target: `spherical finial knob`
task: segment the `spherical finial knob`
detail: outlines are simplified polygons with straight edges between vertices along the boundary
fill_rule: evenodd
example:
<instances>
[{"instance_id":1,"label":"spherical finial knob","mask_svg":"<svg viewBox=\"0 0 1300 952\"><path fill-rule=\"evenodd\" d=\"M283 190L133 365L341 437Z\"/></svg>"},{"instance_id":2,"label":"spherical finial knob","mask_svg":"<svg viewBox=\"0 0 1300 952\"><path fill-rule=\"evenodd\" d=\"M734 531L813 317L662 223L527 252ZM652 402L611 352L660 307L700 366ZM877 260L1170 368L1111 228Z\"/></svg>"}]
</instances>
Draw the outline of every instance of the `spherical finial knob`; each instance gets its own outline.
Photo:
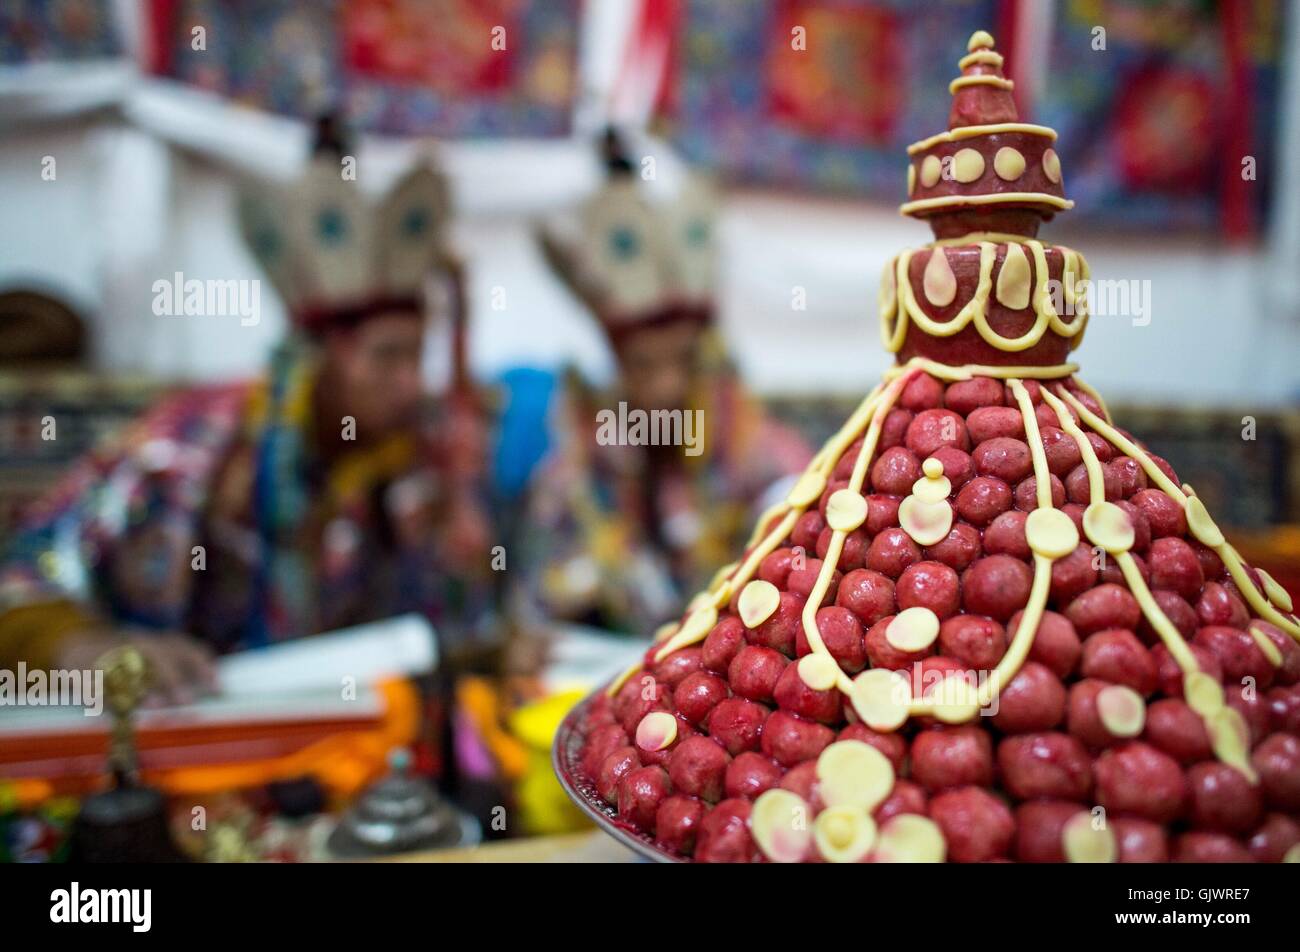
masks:
<instances>
[{"instance_id":1,"label":"spherical finial knob","mask_svg":"<svg viewBox=\"0 0 1300 952\"><path fill-rule=\"evenodd\" d=\"M967 48L969 52L974 52L980 49L993 49L995 42L991 34L984 30L978 30L970 36Z\"/></svg>"}]
</instances>

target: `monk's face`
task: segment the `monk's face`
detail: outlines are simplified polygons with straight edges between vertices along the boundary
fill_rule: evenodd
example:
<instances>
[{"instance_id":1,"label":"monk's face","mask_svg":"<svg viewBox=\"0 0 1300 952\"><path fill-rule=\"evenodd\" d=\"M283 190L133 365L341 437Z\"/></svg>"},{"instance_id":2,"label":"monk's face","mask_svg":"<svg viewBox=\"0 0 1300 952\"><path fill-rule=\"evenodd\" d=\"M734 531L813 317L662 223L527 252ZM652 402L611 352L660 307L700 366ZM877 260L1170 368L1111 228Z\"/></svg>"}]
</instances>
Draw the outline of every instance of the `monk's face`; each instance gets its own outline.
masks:
<instances>
[{"instance_id":1,"label":"monk's face","mask_svg":"<svg viewBox=\"0 0 1300 952\"><path fill-rule=\"evenodd\" d=\"M700 329L690 321L639 330L628 335L621 341L617 352L624 390L630 407L648 410L685 409L692 390L696 371Z\"/></svg>"},{"instance_id":2,"label":"monk's face","mask_svg":"<svg viewBox=\"0 0 1300 952\"><path fill-rule=\"evenodd\" d=\"M341 414L355 418L358 442L368 442L410 426L415 422L424 387L421 370L424 336L424 320L421 316L396 313L372 316L354 328L338 331L328 336L324 343L325 363L321 384L329 389L323 402Z\"/></svg>"}]
</instances>

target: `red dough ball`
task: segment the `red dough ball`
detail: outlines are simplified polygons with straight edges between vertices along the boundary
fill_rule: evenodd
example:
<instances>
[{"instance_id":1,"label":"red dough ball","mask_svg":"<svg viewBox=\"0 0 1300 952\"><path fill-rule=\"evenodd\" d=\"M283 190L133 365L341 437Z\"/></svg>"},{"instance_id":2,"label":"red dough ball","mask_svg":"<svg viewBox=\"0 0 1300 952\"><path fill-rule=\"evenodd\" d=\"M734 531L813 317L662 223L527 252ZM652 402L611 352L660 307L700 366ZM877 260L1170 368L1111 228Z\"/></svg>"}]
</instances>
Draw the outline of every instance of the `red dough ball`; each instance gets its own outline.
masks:
<instances>
[{"instance_id":1,"label":"red dough ball","mask_svg":"<svg viewBox=\"0 0 1300 952\"><path fill-rule=\"evenodd\" d=\"M985 615L1005 623L1015 612L1024 607L1029 595L1033 576L1032 570L1023 562L1008 555L991 555L980 559L968 568L962 578L963 605L968 612Z\"/></svg>"},{"instance_id":2,"label":"red dough ball","mask_svg":"<svg viewBox=\"0 0 1300 952\"><path fill-rule=\"evenodd\" d=\"M1202 718L1182 700L1177 698L1164 698L1150 705L1146 712L1144 737L1151 744L1184 764L1190 764L1209 759L1213 756L1212 746Z\"/></svg>"},{"instance_id":3,"label":"red dough ball","mask_svg":"<svg viewBox=\"0 0 1300 952\"><path fill-rule=\"evenodd\" d=\"M877 806L872 814L878 826L893 817L902 814L913 814L923 816L928 815L928 798L924 790L917 783L900 778L895 784L889 796Z\"/></svg>"},{"instance_id":4,"label":"red dough ball","mask_svg":"<svg viewBox=\"0 0 1300 952\"><path fill-rule=\"evenodd\" d=\"M1067 497L1073 503L1088 505L1091 499L1091 477L1085 465L1081 463L1067 474L1064 481ZM1121 498L1121 487L1116 475L1110 468L1103 466L1102 470L1104 497L1107 501L1115 501Z\"/></svg>"},{"instance_id":5,"label":"red dough ball","mask_svg":"<svg viewBox=\"0 0 1300 952\"><path fill-rule=\"evenodd\" d=\"M1049 668L1028 660L1008 683L1002 686L996 697L996 712L992 717L993 724L1006 734L1015 734L1050 730L1060 723L1065 715L1067 697L1064 685Z\"/></svg>"},{"instance_id":6,"label":"red dough ball","mask_svg":"<svg viewBox=\"0 0 1300 952\"><path fill-rule=\"evenodd\" d=\"M1273 730L1300 735L1300 684L1288 687L1275 687L1267 693L1266 701L1270 717L1270 723Z\"/></svg>"},{"instance_id":7,"label":"red dough ball","mask_svg":"<svg viewBox=\"0 0 1300 952\"><path fill-rule=\"evenodd\" d=\"M721 802L704 816L699 825L694 860L700 863L748 863L754 860L756 851L749 831L750 803L742 799L729 799Z\"/></svg>"},{"instance_id":8,"label":"red dough ball","mask_svg":"<svg viewBox=\"0 0 1300 952\"><path fill-rule=\"evenodd\" d=\"M1061 863L1066 861L1063 839L1065 825L1084 810L1078 803L1060 800L1039 800L1022 804L1016 808L1015 817L1016 829L1015 854L1018 861L1030 863Z\"/></svg>"},{"instance_id":9,"label":"red dough ball","mask_svg":"<svg viewBox=\"0 0 1300 952\"><path fill-rule=\"evenodd\" d=\"M1082 654L1082 646L1072 623L1064 616L1052 611L1044 611L1036 631L1029 655L1029 659L1044 665L1060 679L1065 679L1073 673ZM1018 612L1008 623L1007 631L1008 639L1015 639L1023 613Z\"/></svg>"},{"instance_id":10,"label":"red dough ball","mask_svg":"<svg viewBox=\"0 0 1300 952\"><path fill-rule=\"evenodd\" d=\"M826 522L822 513L816 510L809 510L799 517L791 534L791 540L794 546L801 548L806 552L814 552L819 535L826 527Z\"/></svg>"},{"instance_id":11,"label":"red dough ball","mask_svg":"<svg viewBox=\"0 0 1300 952\"><path fill-rule=\"evenodd\" d=\"M989 555L1004 554L1022 560L1028 560L1032 554L1025 533L1025 525L1028 517L1026 511L1010 510L997 516L984 531L982 541L984 552Z\"/></svg>"},{"instance_id":12,"label":"red dough ball","mask_svg":"<svg viewBox=\"0 0 1300 952\"><path fill-rule=\"evenodd\" d=\"M723 797L725 774L731 758L720 744L709 738L697 735L685 739L677 745L668 761L668 775L675 789L682 793L698 797L707 802L715 802Z\"/></svg>"},{"instance_id":13,"label":"red dough ball","mask_svg":"<svg viewBox=\"0 0 1300 952\"><path fill-rule=\"evenodd\" d=\"M690 723L697 726L703 724L714 707L729 696L728 686L721 678L709 673L701 671L690 675L682 682L674 693L674 700L678 713Z\"/></svg>"},{"instance_id":14,"label":"red dough ball","mask_svg":"<svg viewBox=\"0 0 1300 952\"><path fill-rule=\"evenodd\" d=\"M654 679L651 675L645 674L628 682L629 686L633 687L635 692L623 707L620 724L629 736L634 736L637 727L646 714L656 710L673 711L673 701L671 692L667 685Z\"/></svg>"},{"instance_id":15,"label":"red dough ball","mask_svg":"<svg viewBox=\"0 0 1300 952\"><path fill-rule=\"evenodd\" d=\"M887 414L883 423L878 444L878 448L882 450L903 444L906 434L914 418L914 414L910 411L902 408L895 408Z\"/></svg>"},{"instance_id":16,"label":"red dough ball","mask_svg":"<svg viewBox=\"0 0 1300 952\"><path fill-rule=\"evenodd\" d=\"M582 772L590 778L596 777L606 756L618 748L630 746L630 738L618 723L603 725L593 728L586 738L581 761Z\"/></svg>"},{"instance_id":17,"label":"red dough ball","mask_svg":"<svg viewBox=\"0 0 1300 952\"><path fill-rule=\"evenodd\" d=\"M1166 696L1178 698L1183 697L1183 671L1164 645L1160 644L1154 647L1151 653L1157 664L1157 672L1160 684L1159 691ZM1198 668L1217 681L1223 681L1222 671L1217 658L1203 646L1193 643L1188 646L1196 661Z\"/></svg>"},{"instance_id":18,"label":"red dough ball","mask_svg":"<svg viewBox=\"0 0 1300 952\"><path fill-rule=\"evenodd\" d=\"M804 761L814 759L834 740L835 734L831 729L821 724L797 716L787 711L779 710L770 715L763 729L761 746L764 753L786 767L793 767Z\"/></svg>"},{"instance_id":19,"label":"red dough ball","mask_svg":"<svg viewBox=\"0 0 1300 952\"><path fill-rule=\"evenodd\" d=\"M966 421L959 415L947 409L928 409L917 414L908 427L904 441L907 448L920 459L927 458L942 446L953 446L968 452L971 444Z\"/></svg>"},{"instance_id":20,"label":"red dough ball","mask_svg":"<svg viewBox=\"0 0 1300 952\"><path fill-rule=\"evenodd\" d=\"M726 768L724 790L726 798L741 798L751 800L778 784L784 772L780 766L770 759L757 752L745 752L738 755Z\"/></svg>"},{"instance_id":21,"label":"red dough ball","mask_svg":"<svg viewBox=\"0 0 1300 952\"><path fill-rule=\"evenodd\" d=\"M1215 551L1195 541L1192 546L1195 551L1202 568L1203 577L1207 579L1220 579L1225 573L1225 568L1221 559Z\"/></svg>"},{"instance_id":22,"label":"red dough ball","mask_svg":"<svg viewBox=\"0 0 1300 952\"><path fill-rule=\"evenodd\" d=\"M979 443L971 454L977 473L987 476L992 476L1013 485L1033 473L1032 455L1029 447L1023 440L1009 437L995 437Z\"/></svg>"},{"instance_id":23,"label":"red dough ball","mask_svg":"<svg viewBox=\"0 0 1300 952\"><path fill-rule=\"evenodd\" d=\"M810 596L822 571L823 563L820 558L806 559L803 568L793 568L787 581L789 591L782 593L782 609L786 609L786 595L797 599L798 610L793 612L792 620L797 623L799 614L802 610L803 604ZM831 604L835 597L842 573L835 569L831 575L829 583L822 600L822 605ZM790 624L788 620L782 624L783 633L789 630ZM793 636L789 643L790 653L793 653Z\"/></svg>"},{"instance_id":24,"label":"red dough ball","mask_svg":"<svg viewBox=\"0 0 1300 952\"><path fill-rule=\"evenodd\" d=\"M1236 768L1217 761L1207 761L1193 766L1187 772L1189 817L1196 828L1234 834L1247 833L1257 825L1263 813L1263 805L1258 787L1253 784Z\"/></svg>"},{"instance_id":25,"label":"red dough ball","mask_svg":"<svg viewBox=\"0 0 1300 952\"><path fill-rule=\"evenodd\" d=\"M747 630L746 638L751 644L777 651L787 656L794 656L798 634L802 633L801 617L805 603L804 595L788 592L781 592L776 610L769 618L753 629ZM815 564L819 571L821 564L820 560L808 560L809 567ZM792 582L798 572L791 572Z\"/></svg>"},{"instance_id":26,"label":"red dough ball","mask_svg":"<svg viewBox=\"0 0 1300 952\"><path fill-rule=\"evenodd\" d=\"M1200 562L1191 546L1181 538L1166 537L1155 540L1150 547L1148 561L1151 573L1151 588L1156 589L1168 589L1191 601L1197 598L1204 583L1204 578Z\"/></svg>"},{"instance_id":27,"label":"red dough ball","mask_svg":"<svg viewBox=\"0 0 1300 952\"><path fill-rule=\"evenodd\" d=\"M911 749L911 776L931 793L967 785L990 786L993 778L993 757L990 736L982 727L961 726L941 729L924 730L917 734Z\"/></svg>"},{"instance_id":28,"label":"red dough ball","mask_svg":"<svg viewBox=\"0 0 1300 952\"><path fill-rule=\"evenodd\" d=\"M893 581L882 573L867 569L858 569L848 573L842 580L836 596L836 604L852 612L863 626L869 627L884 617L895 613L895 586Z\"/></svg>"},{"instance_id":29,"label":"red dough ball","mask_svg":"<svg viewBox=\"0 0 1300 952\"><path fill-rule=\"evenodd\" d=\"M805 683L799 673L797 664L790 664L783 672L778 680L773 693L774 698L779 708L809 719L831 724L839 722L842 718L842 704L839 690L833 687L827 690L814 690Z\"/></svg>"},{"instance_id":30,"label":"red dough ball","mask_svg":"<svg viewBox=\"0 0 1300 952\"><path fill-rule=\"evenodd\" d=\"M740 697L732 697L718 703L710 713L707 720L708 734L734 756L746 751L759 749L763 727L770 713L768 709L762 705Z\"/></svg>"},{"instance_id":31,"label":"red dough ball","mask_svg":"<svg viewBox=\"0 0 1300 952\"><path fill-rule=\"evenodd\" d=\"M1182 506L1160 489L1143 489L1133 494L1130 501L1146 516L1153 539L1166 537L1182 537L1187 531L1186 517Z\"/></svg>"},{"instance_id":32,"label":"red dough ball","mask_svg":"<svg viewBox=\"0 0 1300 952\"><path fill-rule=\"evenodd\" d=\"M1133 814L1156 822L1169 823L1181 815L1186 797L1186 781L1177 761L1150 745L1139 741L1134 741L1101 754L1094 766L1097 801L1109 811Z\"/></svg>"},{"instance_id":33,"label":"red dough ball","mask_svg":"<svg viewBox=\"0 0 1300 952\"><path fill-rule=\"evenodd\" d=\"M1106 629L1117 628L1132 630L1136 628L1142 614L1138 602L1128 590L1116 584L1101 584L1079 595L1068 605L1064 613L1080 634L1085 635Z\"/></svg>"},{"instance_id":34,"label":"red dough ball","mask_svg":"<svg viewBox=\"0 0 1300 952\"><path fill-rule=\"evenodd\" d=\"M1237 840L1224 834L1204 832L1190 832L1177 837L1174 843L1172 861L1176 863L1247 863L1252 861L1251 855Z\"/></svg>"},{"instance_id":35,"label":"red dough ball","mask_svg":"<svg viewBox=\"0 0 1300 952\"><path fill-rule=\"evenodd\" d=\"M779 788L795 793L808 803L815 806L819 801L816 793L817 789L816 762L808 761L797 766L787 771L778 785Z\"/></svg>"},{"instance_id":36,"label":"red dough ball","mask_svg":"<svg viewBox=\"0 0 1300 952\"><path fill-rule=\"evenodd\" d=\"M816 615L817 628L825 647L843 670L854 675L866 666L867 658L864 642L864 628L852 611L838 606L821 608ZM801 658L811 652L806 635L801 625L799 630L796 646L797 657Z\"/></svg>"},{"instance_id":37,"label":"red dough ball","mask_svg":"<svg viewBox=\"0 0 1300 952\"><path fill-rule=\"evenodd\" d=\"M892 495L876 493L867 496L868 506L867 522L863 525L867 533L872 536L878 534L886 529L899 526L898 514L901 503L902 497Z\"/></svg>"},{"instance_id":38,"label":"red dough ball","mask_svg":"<svg viewBox=\"0 0 1300 952\"><path fill-rule=\"evenodd\" d=\"M927 648L912 652L902 650L894 646L887 638L888 629L895 617L891 615L879 621L868 630L864 640L865 648L872 667L902 670L920 661L933 653L933 648Z\"/></svg>"},{"instance_id":39,"label":"red dough ball","mask_svg":"<svg viewBox=\"0 0 1300 952\"><path fill-rule=\"evenodd\" d=\"M920 549L907 533L900 528L889 528L876 535L868 549L864 562L866 568L895 579L909 566L921 560Z\"/></svg>"},{"instance_id":40,"label":"red dough ball","mask_svg":"<svg viewBox=\"0 0 1300 952\"><path fill-rule=\"evenodd\" d=\"M1236 628L1244 628L1250 623L1250 614L1243 601L1226 586L1215 582L1206 582L1196 603L1195 610L1199 623L1203 626L1228 626Z\"/></svg>"},{"instance_id":41,"label":"red dough ball","mask_svg":"<svg viewBox=\"0 0 1300 952\"><path fill-rule=\"evenodd\" d=\"M679 683L689 675L702 670L702 650L698 647L688 647L674 651L654 666L653 674L656 679L675 689Z\"/></svg>"},{"instance_id":42,"label":"red dough ball","mask_svg":"<svg viewBox=\"0 0 1300 952\"><path fill-rule=\"evenodd\" d=\"M1270 807L1292 813L1300 810L1300 739L1293 735L1279 733L1267 738L1257 747L1252 755L1252 763L1260 778L1260 789Z\"/></svg>"},{"instance_id":43,"label":"red dough ball","mask_svg":"<svg viewBox=\"0 0 1300 952\"><path fill-rule=\"evenodd\" d=\"M1133 632L1123 629L1108 629L1091 634L1083 644L1081 670L1084 677L1095 678L1129 686L1145 697L1154 692L1158 682L1156 664L1150 653Z\"/></svg>"},{"instance_id":44,"label":"red dough ball","mask_svg":"<svg viewBox=\"0 0 1300 952\"><path fill-rule=\"evenodd\" d=\"M1226 704L1236 710L1242 717L1248 729L1249 742L1252 746L1264 738L1270 731L1271 713L1264 695L1255 689L1247 690L1244 685L1235 690L1228 686L1225 695Z\"/></svg>"},{"instance_id":45,"label":"red dough ball","mask_svg":"<svg viewBox=\"0 0 1300 952\"><path fill-rule=\"evenodd\" d=\"M1118 846L1118 862L1123 863L1166 863L1169 859L1168 838L1163 826L1144 819L1132 817L1117 817L1109 820Z\"/></svg>"},{"instance_id":46,"label":"red dough ball","mask_svg":"<svg viewBox=\"0 0 1300 952\"><path fill-rule=\"evenodd\" d=\"M938 639L939 651L944 655L952 657L972 670L992 670L1005 653L1008 643L1007 633L999 623L989 618L975 615L959 615L947 619L941 624Z\"/></svg>"},{"instance_id":47,"label":"red dough ball","mask_svg":"<svg viewBox=\"0 0 1300 952\"><path fill-rule=\"evenodd\" d=\"M1256 621L1250 624L1249 628L1260 632L1276 646L1282 657L1282 664L1275 669L1275 684L1288 685L1300 682L1300 645L1294 639L1271 623L1260 621Z\"/></svg>"},{"instance_id":48,"label":"red dough ball","mask_svg":"<svg viewBox=\"0 0 1300 952\"><path fill-rule=\"evenodd\" d=\"M659 806L655 819L656 844L669 851L688 856L694 851L696 835L705 810L704 804L696 798L675 795L667 798Z\"/></svg>"},{"instance_id":49,"label":"red dough ball","mask_svg":"<svg viewBox=\"0 0 1300 952\"><path fill-rule=\"evenodd\" d=\"M1096 696L1110 684L1094 679L1084 679L1073 684L1068 690L1066 724L1069 734L1091 749L1101 749L1123 741L1110 733L1101 719Z\"/></svg>"},{"instance_id":50,"label":"red dough ball","mask_svg":"<svg viewBox=\"0 0 1300 952\"><path fill-rule=\"evenodd\" d=\"M877 732L859 722L845 727L837 735L837 741L848 740L858 740L875 748L889 760L897 773L902 771L908 748L906 740L900 734Z\"/></svg>"},{"instance_id":51,"label":"red dough ball","mask_svg":"<svg viewBox=\"0 0 1300 952\"><path fill-rule=\"evenodd\" d=\"M734 658L728 670L728 678L732 691L738 696L756 701L770 701L777 682L788 663L786 657L773 649L747 644Z\"/></svg>"},{"instance_id":52,"label":"red dough ball","mask_svg":"<svg viewBox=\"0 0 1300 952\"><path fill-rule=\"evenodd\" d=\"M864 445L864 437L859 436L840 456L832 473L832 480L847 480L856 466L858 458Z\"/></svg>"},{"instance_id":53,"label":"red dough ball","mask_svg":"<svg viewBox=\"0 0 1300 952\"><path fill-rule=\"evenodd\" d=\"M904 388L899 398L899 405L914 412L943 406L944 386L939 380L928 374L922 373L914 377Z\"/></svg>"},{"instance_id":54,"label":"red dough ball","mask_svg":"<svg viewBox=\"0 0 1300 952\"><path fill-rule=\"evenodd\" d=\"M1055 425L1040 426L1040 437L1043 446L1049 472L1059 478L1064 477L1081 462L1081 453L1077 440Z\"/></svg>"},{"instance_id":55,"label":"red dough ball","mask_svg":"<svg viewBox=\"0 0 1300 952\"><path fill-rule=\"evenodd\" d=\"M1003 405L1004 386L1000 381L986 377L975 377L968 380L958 381L949 385L944 394L944 405L949 409L965 417L980 407Z\"/></svg>"},{"instance_id":56,"label":"red dough ball","mask_svg":"<svg viewBox=\"0 0 1300 952\"><path fill-rule=\"evenodd\" d=\"M605 756L593 778L598 792L605 801L612 805L617 803L619 786L624 776L641 766L637 750L629 745L615 749Z\"/></svg>"},{"instance_id":57,"label":"red dough ball","mask_svg":"<svg viewBox=\"0 0 1300 952\"><path fill-rule=\"evenodd\" d=\"M1103 464L1107 462L1114 456L1114 451L1110 444L1102 437L1098 434L1091 432L1087 432L1086 436L1096 455Z\"/></svg>"},{"instance_id":58,"label":"red dough ball","mask_svg":"<svg viewBox=\"0 0 1300 952\"><path fill-rule=\"evenodd\" d=\"M732 661L746 643L746 628L738 617L729 616L719 621L709 633L702 645L701 660L706 669L719 673L727 672Z\"/></svg>"},{"instance_id":59,"label":"red dough ball","mask_svg":"<svg viewBox=\"0 0 1300 952\"><path fill-rule=\"evenodd\" d=\"M1134 531L1134 542L1132 547L1135 552L1147 550L1152 540L1150 525L1144 513L1129 501L1122 500L1115 503L1118 508L1125 513ZM1134 559L1138 558L1135 554Z\"/></svg>"},{"instance_id":60,"label":"red dough ball","mask_svg":"<svg viewBox=\"0 0 1300 952\"><path fill-rule=\"evenodd\" d=\"M1246 677L1254 678L1259 689L1264 690L1271 686L1275 670L1252 636L1238 628L1223 626L1209 626L1198 629L1193 643L1204 648L1218 660L1225 683L1240 685Z\"/></svg>"},{"instance_id":61,"label":"red dough ball","mask_svg":"<svg viewBox=\"0 0 1300 952\"><path fill-rule=\"evenodd\" d=\"M1085 801L1092 787L1092 761L1083 745L1076 739L1063 732L1025 734L1004 739L998 746L997 758L1002 784L1009 793L1018 799L1050 798L1062 800Z\"/></svg>"},{"instance_id":62,"label":"red dough ball","mask_svg":"<svg viewBox=\"0 0 1300 952\"><path fill-rule=\"evenodd\" d=\"M643 766L628 772L621 780L618 790L617 805L619 817L645 831L653 831L658 809L671 793L671 786L668 775L660 766Z\"/></svg>"},{"instance_id":63,"label":"red dough ball","mask_svg":"<svg viewBox=\"0 0 1300 952\"><path fill-rule=\"evenodd\" d=\"M1119 487L1119 499L1126 499L1147 487L1147 478L1139 463L1134 459L1127 457L1121 457L1112 461L1107 464L1108 473L1112 475Z\"/></svg>"},{"instance_id":64,"label":"red dough ball","mask_svg":"<svg viewBox=\"0 0 1300 952\"><path fill-rule=\"evenodd\" d=\"M951 446L938 448L930 457L939 461L944 469L943 475L947 478L954 489L958 489L976 474L974 464L970 454Z\"/></svg>"},{"instance_id":65,"label":"red dough ball","mask_svg":"<svg viewBox=\"0 0 1300 952\"><path fill-rule=\"evenodd\" d=\"M940 562L959 572L965 569L981 555L982 548L980 532L975 527L963 522L956 522L945 538L924 550L924 558Z\"/></svg>"},{"instance_id":66,"label":"red dough ball","mask_svg":"<svg viewBox=\"0 0 1300 952\"><path fill-rule=\"evenodd\" d=\"M974 410L967 416L966 423L970 439L977 444L989 439L1001 437L1023 439L1025 435L1023 418L1020 410L1015 407L982 407Z\"/></svg>"},{"instance_id":67,"label":"red dough ball","mask_svg":"<svg viewBox=\"0 0 1300 952\"><path fill-rule=\"evenodd\" d=\"M783 547L775 550L767 555L760 563L757 574L759 579L770 582L779 589L785 589L787 580L791 570L794 556L793 550L787 547Z\"/></svg>"},{"instance_id":68,"label":"red dough ball","mask_svg":"<svg viewBox=\"0 0 1300 952\"><path fill-rule=\"evenodd\" d=\"M1153 599L1164 615L1174 626L1185 640L1191 639L1200 625L1196 612L1186 600L1172 591L1164 590L1156 590L1151 593ZM1145 615L1139 624L1138 635L1146 642L1153 645L1161 642L1160 636L1151 625Z\"/></svg>"},{"instance_id":69,"label":"red dough ball","mask_svg":"<svg viewBox=\"0 0 1300 952\"><path fill-rule=\"evenodd\" d=\"M1251 855L1257 862L1270 863L1280 863L1290 849L1300 842L1300 823L1280 813L1274 813L1269 815L1248 840L1246 846Z\"/></svg>"},{"instance_id":70,"label":"red dough ball","mask_svg":"<svg viewBox=\"0 0 1300 952\"><path fill-rule=\"evenodd\" d=\"M968 482L958 491L955 502L956 512L961 518L975 526L983 527L991 522L994 518L1012 507L1013 495L1010 485L997 477L978 476Z\"/></svg>"},{"instance_id":71,"label":"red dough ball","mask_svg":"<svg viewBox=\"0 0 1300 952\"><path fill-rule=\"evenodd\" d=\"M910 494L912 486L922 475L920 460L906 448L900 446L885 450L877 459L871 469L871 484L877 491L905 496Z\"/></svg>"},{"instance_id":72,"label":"red dough ball","mask_svg":"<svg viewBox=\"0 0 1300 952\"><path fill-rule=\"evenodd\" d=\"M929 609L942 620L954 614L960 605L959 590L959 580L956 571L940 562L932 561L921 561L910 566L899 576L896 586L896 599L900 610L915 607L923 607Z\"/></svg>"},{"instance_id":73,"label":"red dough ball","mask_svg":"<svg viewBox=\"0 0 1300 952\"><path fill-rule=\"evenodd\" d=\"M1013 493L1013 504L1016 509L1028 513L1039 507L1037 492L1037 478L1031 475L1016 484ZM1053 508L1060 508L1065 504L1066 496L1064 486L1056 476L1049 476L1049 486Z\"/></svg>"},{"instance_id":74,"label":"red dough ball","mask_svg":"<svg viewBox=\"0 0 1300 952\"><path fill-rule=\"evenodd\" d=\"M1004 803L982 789L973 786L947 791L931 799L929 807L930 816L940 828L947 845L947 857L949 861L963 863L983 862L1005 856L1015 832L1015 823L1010 811Z\"/></svg>"},{"instance_id":75,"label":"red dough ball","mask_svg":"<svg viewBox=\"0 0 1300 952\"><path fill-rule=\"evenodd\" d=\"M1052 602L1059 607L1068 605L1073 599L1092 588L1097 583L1098 570L1092 550L1085 543L1080 543L1073 552L1061 559L1055 560L1052 566L1049 595Z\"/></svg>"}]
</instances>

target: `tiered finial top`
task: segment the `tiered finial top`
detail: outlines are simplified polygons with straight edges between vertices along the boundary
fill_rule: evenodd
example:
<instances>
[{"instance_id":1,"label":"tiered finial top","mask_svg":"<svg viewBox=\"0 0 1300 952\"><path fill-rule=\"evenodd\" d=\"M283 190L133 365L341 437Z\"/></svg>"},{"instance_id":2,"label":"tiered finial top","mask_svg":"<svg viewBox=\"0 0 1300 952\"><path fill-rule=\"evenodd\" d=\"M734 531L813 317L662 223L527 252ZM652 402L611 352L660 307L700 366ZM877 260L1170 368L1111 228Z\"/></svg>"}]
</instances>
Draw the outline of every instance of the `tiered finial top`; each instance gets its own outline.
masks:
<instances>
[{"instance_id":1,"label":"tiered finial top","mask_svg":"<svg viewBox=\"0 0 1300 952\"><path fill-rule=\"evenodd\" d=\"M956 237L975 231L998 231L1033 237L1040 223L1074 204L1064 197L1059 157L1052 147L1057 135L1053 129L1021 122L1013 96L1014 83L1003 75L1003 57L994 50L994 38L982 29L971 36L967 54L958 63L961 73L949 86L953 99L948 130L909 146L908 200L900 209L904 214L929 220L938 238Z\"/></svg>"}]
</instances>

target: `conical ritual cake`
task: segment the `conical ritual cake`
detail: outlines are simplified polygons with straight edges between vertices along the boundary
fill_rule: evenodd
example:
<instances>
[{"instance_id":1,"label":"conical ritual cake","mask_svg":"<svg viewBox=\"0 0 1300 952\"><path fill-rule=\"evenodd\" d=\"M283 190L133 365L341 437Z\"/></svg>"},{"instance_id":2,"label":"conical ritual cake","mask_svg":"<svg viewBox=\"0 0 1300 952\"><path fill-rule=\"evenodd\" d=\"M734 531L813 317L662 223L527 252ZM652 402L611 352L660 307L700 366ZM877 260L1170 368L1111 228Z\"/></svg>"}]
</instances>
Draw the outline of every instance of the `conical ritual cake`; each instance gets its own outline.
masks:
<instances>
[{"instance_id":1,"label":"conical ritual cake","mask_svg":"<svg viewBox=\"0 0 1300 952\"><path fill-rule=\"evenodd\" d=\"M992 37L978 32L954 82L950 129L910 147L904 213L930 222L936 241L898 256L885 271L881 293L882 337L899 361L816 456L785 500L764 515L745 550L655 640L643 662L579 708L569 748L557 754L578 795L624 830L678 857L704 861L1300 861L1300 629L1288 594L1264 572L1246 565L1194 493L1163 460L1112 421L1104 403L1067 361L1086 328L1086 262L1077 252L1037 240L1039 224L1068 207L1052 129L1020 122Z\"/></svg>"}]
</instances>

